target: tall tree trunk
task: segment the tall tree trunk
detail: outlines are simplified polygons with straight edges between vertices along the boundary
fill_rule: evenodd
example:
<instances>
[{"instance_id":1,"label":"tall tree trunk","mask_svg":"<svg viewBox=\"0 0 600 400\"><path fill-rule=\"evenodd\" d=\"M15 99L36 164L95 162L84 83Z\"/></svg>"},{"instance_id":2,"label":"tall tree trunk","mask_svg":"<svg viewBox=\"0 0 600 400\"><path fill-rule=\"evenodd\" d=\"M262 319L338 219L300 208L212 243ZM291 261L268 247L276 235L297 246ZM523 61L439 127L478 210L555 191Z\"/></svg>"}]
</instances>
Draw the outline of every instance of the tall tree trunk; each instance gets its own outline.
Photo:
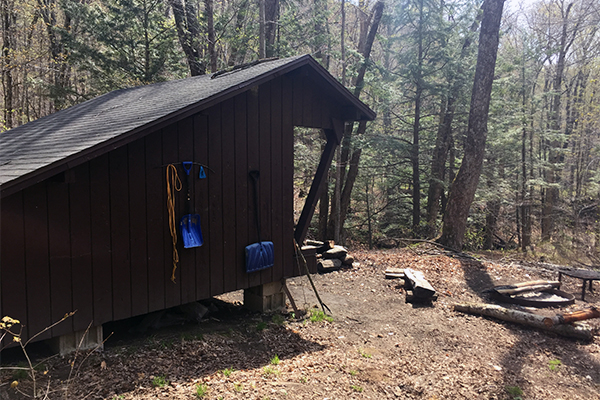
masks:
<instances>
[{"instance_id":1,"label":"tall tree trunk","mask_svg":"<svg viewBox=\"0 0 600 400\"><path fill-rule=\"evenodd\" d=\"M531 217L531 189L528 183L527 153L528 129L528 121L526 117L526 108L527 100L525 76L525 52L523 49L522 62L522 69L521 98L522 96L521 110L523 115L522 120L521 155L521 176L520 199L519 225L521 250L526 251L531 245L531 234L532 230Z\"/></svg>"},{"instance_id":2,"label":"tall tree trunk","mask_svg":"<svg viewBox=\"0 0 600 400\"><path fill-rule=\"evenodd\" d=\"M346 0L341 0L341 28L340 37L341 59L342 67L341 78L341 82L345 87L346 83L346 62L345 39L345 29L346 21L345 4Z\"/></svg>"},{"instance_id":3,"label":"tall tree trunk","mask_svg":"<svg viewBox=\"0 0 600 400\"><path fill-rule=\"evenodd\" d=\"M460 169L450 189L448 202L445 214L442 234L439 242L454 249L462 249L468 214L479 180L482 168L486 142L488 114L499 40L499 32L504 0L485 0L482 6L483 14L479 41L477 62L471 101L464 155Z\"/></svg>"},{"instance_id":4,"label":"tall tree trunk","mask_svg":"<svg viewBox=\"0 0 600 400\"><path fill-rule=\"evenodd\" d=\"M312 51L316 59L320 59L323 66L327 69L329 69L329 60L330 54L329 49L330 35L327 14L328 5L327 4L327 0L313 0L313 23L315 35Z\"/></svg>"},{"instance_id":5,"label":"tall tree trunk","mask_svg":"<svg viewBox=\"0 0 600 400\"><path fill-rule=\"evenodd\" d=\"M266 0L259 0L259 58L262 59L266 57L266 25L265 4Z\"/></svg>"},{"instance_id":6,"label":"tall tree trunk","mask_svg":"<svg viewBox=\"0 0 600 400\"><path fill-rule=\"evenodd\" d=\"M346 175L344 167L341 172L340 185L341 190L340 211L340 223L337 229L341 232L347 213L351 198L352 191L358 171L360 158L362 149L351 149L352 145L351 139L353 128L353 124L348 124L342 141L341 158L341 162L344 166L348 164L348 171ZM372 12L372 21L365 43L362 55L364 60L359 69L355 83L354 95L359 98L364 84L364 78L369 61L371 51L380 22L383 14L384 4L381 0L374 5ZM333 217L338 210L334 209L337 201L335 192L334 192L330 214ZM365 132L366 128L366 122L359 122L357 134L361 134ZM335 227L332 222L331 216L328 231L334 232Z\"/></svg>"},{"instance_id":7,"label":"tall tree trunk","mask_svg":"<svg viewBox=\"0 0 600 400\"><path fill-rule=\"evenodd\" d=\"M276 56L277 52L276 46L275 46L278 28L279 20L278 22L279 14L279 0L264 0L265 29L265 53L266 57L272 57Z\"/></svg>"},{"instance_id":8,"label":"tall tree trunk","mask_svg":"<svg viewBox=\"0 0 600 400\"><path fill-rule=\"evenodd\" d=\"M55 0L38 0L41 15L45 25L49 41L51 62L51 69L53 72L53 81L50 96L53 101L54 111L58 111L65 107L66 103L65 99L67 90L68 66L66 59L66 55L62 41L58 33L59 27ZM64 29L70 29L70 19L67 13L65 17Z\"/></svg>"},{"instance_id":9,"label":"tall tree trunk","mask_svg":"<svg viewBox=\"0 0 600 400\"><path fill-rule=\"evenodd\" d=\"M192 2L187 0L169 0L175 20L179 40L186 57L191 76L205 75L206 68L202 60L202 49L200 43L200 36L201 32L195 8Z\"/></svg>"},{"instance_id":10,"label":"tall tree trunk","mask_svg":"<svg viewBox=\"0 0 600 400\"><path fill-rule=\"evenodd\" d=\"M241 35L235 38L237 39L233 43L231 49L231 53L228 61L228 65L230 66L243 64L245 58L246 52L245 40L241 42L239 42L243 36ZM247 0L242 0L236 13L236 17L235 30L236 36L241 32L244 26L247 16L250 2Z\"/></svg>"},{"instance_id":11,"label":"tall tree trunk","mask_svg":"<svg viewBox=\"0 0 600 400\"><path fill-rule=\"evenodd\" d=\"M423 1L419 1L419 16L417 40L417 69L414 77L415 85L414 113L413 130L413 140L410 154L412 170L412 231L414 237L418 237L421 213L420 212L421 184L420 186L420 169L419 156L420 152L419 143L420 136L421 104L424 87L423 76L423 11Z\"/></svg>"},{"instance_id":12,"label":"tall tree trunk","mask_svg":"<svg viewBox=\"0 0 600 400\"><path fill-rule=\"evenodd\" d=\"M370 180L371 179L367 178L365 188L366 209L367 215L368 237L368 243L369 249L373 249L373 234L371 218L372 219L371 213L370 202L370 195L369 197L370 189Z\"/></svg>"},{"instance_id":13,"label":"tall tree trunk","mask_svg":"<svg viewBox=\"0 0 600 400\"><path fill-rule=\"evenodd\" d=\"M445 166L452 139L452 124L454 119L456 108L456 103L462 89L465 84L461 78L464 72L463 64L460 64L455 74L451 79L451 88L447 100L441 107L443 116L437 130L436 142L432 158L431 171L431 176L429 183L426 212L427 214L427 236L432 238L438 235L437 223L437 219L440 212L440 203L444 190ZM460 59L467 57L472 40L468 35L462 46ZM471 32L476 32L479 27L482 15L481 12L471 26Z\"/></svg>"},{"instance_id":14,"label":"tall tree trunk","mask_svg":"<svg viewBox=\"0 0 600 400\"><path fill-rule=\"evenodd\" d=\"M560 140L553 139L549 141L548 159L549 165L545 172L546 182L548 186L545 191L544 205L542 211L542 240L549 240L552 236L554 224L553 221L553 214L559 200L559 189L557 186L560 178L558 169L558 165L563 159ZM552 103L550 117L550 129L553 135L557 135L561 127L561 111L563 74L565 69L566 55L570 47L574 40L578 27L572 28L571 37L569 40L569 15L574 3L569 3L563 15L562 29L559 47L557 64L552 86L553 92Z\"/></svg>"},{"instance_id":15,"label":"tall tree trunk","mask_svg":"<svg viewBox=\"0 0 600 400\"><path fill-rule=\"evenodd\" d=\"M1 0L2 33L2 80L4 101L3 104L4 128L9 129L14 127L13 117L14 115L14 88L12 68L14 54L16 50L14 40L14 27L16 24L17 15L14 9L14 4L12 0Z\"/></svg>"},{"instance_id":16,"label":"tall tree trunk","mask_svg":"<svg viewBox=\"0 0 600 400\"><path fill-rule=\"evenodd\" d=\"M210 61L210 66L211 72L217 72L217 61L216 44L216 40L214 26L213 0L204 0L205 8L205 15L207 26L207 36L208 44L207 44Z\"/></svg>"}]
</instances>

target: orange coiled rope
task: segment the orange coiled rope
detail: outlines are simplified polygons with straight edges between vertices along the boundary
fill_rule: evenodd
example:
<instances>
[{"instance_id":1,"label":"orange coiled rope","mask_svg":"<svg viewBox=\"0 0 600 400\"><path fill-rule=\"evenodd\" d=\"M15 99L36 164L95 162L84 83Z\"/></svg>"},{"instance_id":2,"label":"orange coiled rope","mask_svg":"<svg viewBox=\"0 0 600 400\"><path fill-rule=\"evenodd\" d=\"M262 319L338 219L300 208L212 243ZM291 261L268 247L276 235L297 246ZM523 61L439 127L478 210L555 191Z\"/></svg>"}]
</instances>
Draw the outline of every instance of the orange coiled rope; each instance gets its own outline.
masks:
<instances>
[{"instance_id":1,"label":"orange coiled rope","mask_svg":"<svg viewBox=\"0 0 600 400\"><path fill-rule=\"evenodd\" d=\"M180 178L178 177L177 168L172 164L168 164L166 173L167 191L167 203L170 233L172 238L173 254L173 266L171 280L175 283L175 273L179 259L178 252L176 247L177 243L177 227L175 217L175 198L173 189L177 191L181 191L182 185Z\"/></svg>"}]
</instances>

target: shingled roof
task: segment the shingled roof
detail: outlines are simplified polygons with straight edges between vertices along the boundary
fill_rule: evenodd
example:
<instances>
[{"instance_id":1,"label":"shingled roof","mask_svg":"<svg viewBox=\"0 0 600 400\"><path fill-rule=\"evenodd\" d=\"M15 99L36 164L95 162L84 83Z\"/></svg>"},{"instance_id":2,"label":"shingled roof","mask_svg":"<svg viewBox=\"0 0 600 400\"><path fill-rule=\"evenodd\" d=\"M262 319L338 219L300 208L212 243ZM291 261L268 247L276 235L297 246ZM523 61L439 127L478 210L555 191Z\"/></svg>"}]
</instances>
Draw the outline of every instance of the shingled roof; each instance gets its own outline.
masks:
<instances>
[{"instance_id":1,"label":"shingled roof","mask_svg":"<svg viewBox=\"0 0 600 400\"><path fill-rule=\"evenodd\" d=\"M336 99L355 110L352 120L372 120L375 116L374 112L356 98L309 55L300 56L258 63L247 68L221 74L217 76L207 75L114 91L0 134L0 181L2 197L15 192L138 138L138 134L147 134L149 126L157 128L192 114L235 95L251 87L307 65L323 83L329 86Z\"/></svg>"}]
</instances>

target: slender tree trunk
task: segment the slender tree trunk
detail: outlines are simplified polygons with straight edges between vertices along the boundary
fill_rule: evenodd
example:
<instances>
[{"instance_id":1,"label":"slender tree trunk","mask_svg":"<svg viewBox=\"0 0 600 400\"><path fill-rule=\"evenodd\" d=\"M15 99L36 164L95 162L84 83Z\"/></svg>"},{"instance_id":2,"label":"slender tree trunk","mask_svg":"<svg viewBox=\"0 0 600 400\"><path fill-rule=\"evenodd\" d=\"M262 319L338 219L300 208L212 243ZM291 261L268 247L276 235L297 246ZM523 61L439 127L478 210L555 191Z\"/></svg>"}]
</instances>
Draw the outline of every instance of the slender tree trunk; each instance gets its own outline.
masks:
<instances>
[{"instance_id":1,"label":"slender tree trunk","mask_svg":"<svg viewBox=\"0 0 600 400\"><path fill-rule=\"evenodd\" d=\"M210 60L210 66L211 72L217 72L217 64L216 41L214 26L213 0L204 0L205 8L205 15L207 26L207 38L208 42L207 44L208 52Z\"/></svg>"},{"instance_id":2,"label":"slender tree trunk","mask_svg":"<svg viewBox=\"0 0 600 400\"><path fill-rule=\"evenodd\" d=\"M235 30L234 31L236 34L236 39L233 43L231 49L231 53L228 62L228 66L239 65L243 63L246 55L245 40L242 40L243 35L237 35L242 32L247 17L249 5L249 0L242 0L237 11L236 16Z\"/></svg>"},{"instance_id":3,"label":"slender tree trunk","mask_svg":"<svg viewBox=\"0 0 600 400\"><path fill-rule=\"evenodd\" d=\"M367 214L368 234L368 243L369 249L373 249L373 243L372 239L373 235L371 219L370 201L369 197L370 189L370 180L371 179L367 178L365 187L366 207Z\"/></svg>"},{"instance_id":4,"label":"slender tree trunk","mask_svg":"<svg viewBox=\"0 0 600 400\"><path fill-rule=\"evenodd\" d=\"M435 147L433 154L427 201L427 236L432 238L438 235L437 220L440 211L441 201L444 190L445 165L452 140L452 125L455 114L457 100L464 85L463 81L460 77L464 72L463 64L460 64L455 74L451 79L451 89L447 99L441 107L443 117L438 128ZM466 58L472 41L470 37L466 37L461 50L461 59ZM476 32L481 21L481 13L478 16L471 26L471 32Z\"/></svg>"},{"instance_id":5,"label":"slender tree trunk","mask_svg":"<svg viewBox=\"0 0 600 400\"><path fill-rule=\"evenodd\" d=\"M499 32L504 0L485 0L482 6L483 14L479 42L477 63L471 101L463 161L456 177L451 186L444 221L442 235L439 240L443 244L455 249L461 249L463 244L469 210L475 194L482 168L487 134L487 126L489 107L499 40Z\"/></svg>"},{"instance_id":6,"label":"slender tree trunk","mask_svg":"<svg viewBox=\"0 0 600 400\"><path fill-rule=\"evenodd\" d=\"M206 68L202 60L202 51L200 43L200 36L201 32L195 9L191 1L185 1L185 5L181 0L169 0L175 20L179 40L186 57L191 76L205 75Z\"/></svg>"},{"instance_id":7,"label":"slender tree trunk","mask_svg":"<svg viewBox=\"0 0 600 400\"><path fill-rule=\"evenodd\" d=\"M143 19L144 37L144 83L150 83L151 79L150 53L150 47L151 42L149 34L149 15L148 11L145 7L145 2L144 5Z\"/></svg>"},{"instance_id":8,"label":"slender tree trunk","mask_svg":"<svg viewBox=\"0 0 600 400\"><path fill-rule=\"evenodd\" d=\"M273 57L277 54L277 50L275 44L277 35L276 34L278 29L279 5L279 0L264 0L265 35L265 53L266 57Z\"/></svg>"},{"instance_id":9,"label":"slender tree trunk","mask_svg":"<svg viewBox=\"0 0 600 400\"><path fill-rule=\"evenodd\" d=\"M548 159L549 165L545 172L546 182L549 184L545 191L544 205L542 211L542 240L549 240L552 236L554 224L553 221L553 214L559 200L559 190L557 186L560 178L558 169L558 165L562 160L561 142L555 139L549 141L549 146ZM561 108L562 94L561 92L567 52L573 41L568 39L569 31L568 27L569 23L569 16L573 3L570 3L564 13L558 58L552 87L554 94L552 100L550 119L550 128L553 135L558 134L561 124ZM572 38L576 35L573 31Z\"/></svg>"},{"instance_id":10,"label":"slender tree trunk","mask_svg":"<svg viewBox=\"0 0 600 400\"><path fill-rule=\"evenodd\" d=\"M266 27L265 4L265 0L259 0L259 58L262 59L266 57Z\"/></svg>"},{"instance_id":11,"label":"slender tree trunk","mask_svg":"<svg viewBox=\"0 0 600 400\"><path fill-rule=\"evenodd\" d=\"M14 87L12 69L13 59L15 50L14 39L14 28L17 16L14 10L14 3L10 0L1 0L2 34L2 80L4 100L3 104L4 124L4 128L9 129L14 127L13 117L14 113Z\"/></svg>"},{"instance_id":12,"label":"slender tree trunk","mask_svg":"<svg viewBox=\"0 0 600 400\"><path fill-rule=\"evenodd\" d=\"M413 127L413 140L411 148L412 184L412 231L414 237L418 237L421 213L420 212L421 184L420 186L420 167L419 158L420 150L419 146L421 114L421 106L422 96L424 88L423 77L423 7L423 1L419 1L419 16L417 44L417 66L416 75L414 76L415 84L414 116Z\"/></svg>"},{"instance_id":13,"label":"slender tree trunk","mask_svg":"<svg viewBox=\"0 0 600 400\"><path fill-rule=\"evenodd\" d=\"M520 236L520 243L522 251L526 251L531 245L531 234L532 230L531 217L531 189L528 183L527 154L527 141L529 136L527 131L528 123L526 116L526 110L527 98L525 80L525 51L523 51L522 64L522 83L521 88L522 102L521 106L523 115L521 145L521 176L520 201L521 203L519 216Z\"/></svg>"},{"instance_id":14,"label":"slender tree trunk","mask_svg":"<svg viewBox=\"0 0 600 400\"><path fill-rule=\"evenodd\" d=\"M65 98L67 86L67 72L68 68L64 46L58 33L57 5L55 0L37 0L40 7L40 13L45 24L49 41L51 70L53 71L53 79L50 97L53 99L53 111L60 110L66 106ZM65 29L69 30L70 24L70 20L69 16L65 14Z\"/></svg>"},{"instance_id":15,"label":"slender tree trunk","mask_svg":"<svg viewBox=\"0 0 600 400\"><path fill-rule=\"evenodd\" d=\"M359 163L362 149L355 149L351 151L352 143L351 139L353 128L353 124L348 124L342 141L341 158L342 165L348 165L348 171L346 175L344 167L342 170L340 182L341 188L340 213L340 224L338 229L341 231L347 215L348 208L350 204L352 190L357 176ZM359 68L355 84L354 96L359 97L364 85L364 78L369 61L372 48L379 25L383 14L384 4L381 0L374 5L372 12L372 21L365 43L362 55L363 55L364 61ZM362 121L357 130L357 134L365 133L366 127L366 122ZM333 194L331 215L335 215L336 211L334 206L337 201L336 197L336 193ZM333 231L334 227L330 219L329 228Z\"/></svg>"}]
</instances>

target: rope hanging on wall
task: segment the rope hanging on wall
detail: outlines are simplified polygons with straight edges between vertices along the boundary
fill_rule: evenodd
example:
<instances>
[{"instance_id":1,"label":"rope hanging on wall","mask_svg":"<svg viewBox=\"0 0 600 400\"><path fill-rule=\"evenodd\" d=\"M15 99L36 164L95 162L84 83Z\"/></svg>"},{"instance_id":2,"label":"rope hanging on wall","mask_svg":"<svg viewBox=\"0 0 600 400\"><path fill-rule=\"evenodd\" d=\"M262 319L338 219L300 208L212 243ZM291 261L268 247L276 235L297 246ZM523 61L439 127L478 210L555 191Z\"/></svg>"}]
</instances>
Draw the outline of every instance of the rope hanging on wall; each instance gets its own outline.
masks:
<instances>
[{"instance_id":1,"label":"rope hanging on wall","mask_svg":"<svg viewBox=\"0 0 600 400\"><path fill-rule=\"evenodd\" d=\"M175 284L175 273L179 259L178 252L176 247L177 241L177 225L175 219L175 203L174 190L181 191L182 187L182 184L177 172L177 168L172 164L168 164L166 171L167 193L167 203L169 222L169 228L172 239L173 253L173 266L171 280Z\"/></svg>"}]
</instances>

